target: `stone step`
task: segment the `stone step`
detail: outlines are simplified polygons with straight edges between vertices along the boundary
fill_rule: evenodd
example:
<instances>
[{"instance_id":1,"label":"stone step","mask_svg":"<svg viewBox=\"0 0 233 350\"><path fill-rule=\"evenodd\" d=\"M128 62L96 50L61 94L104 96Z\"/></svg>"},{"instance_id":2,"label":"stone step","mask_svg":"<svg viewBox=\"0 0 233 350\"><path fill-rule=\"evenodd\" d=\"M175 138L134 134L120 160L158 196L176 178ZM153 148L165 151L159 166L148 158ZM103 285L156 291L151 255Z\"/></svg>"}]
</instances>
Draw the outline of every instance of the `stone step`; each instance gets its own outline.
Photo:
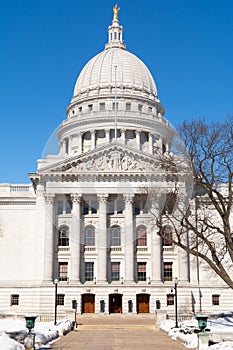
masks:
<instances>
[{"instance_id":1,"label":"stone step","mask_svg":"<svg viewBox=\"0 0 233 350\"><path fill-rule=\"evenodd\" d=\"M159 328L155 325L141 325L143 324L137 325L131 325L121 324L123 325L117 324L99 324L101 325L93 324L94 325L88 324L81 324L83 325L78 325L77 329L80 330L109 330L113 329L130 330L152 330L157 329Z\"/></svg>"}]
</instances>

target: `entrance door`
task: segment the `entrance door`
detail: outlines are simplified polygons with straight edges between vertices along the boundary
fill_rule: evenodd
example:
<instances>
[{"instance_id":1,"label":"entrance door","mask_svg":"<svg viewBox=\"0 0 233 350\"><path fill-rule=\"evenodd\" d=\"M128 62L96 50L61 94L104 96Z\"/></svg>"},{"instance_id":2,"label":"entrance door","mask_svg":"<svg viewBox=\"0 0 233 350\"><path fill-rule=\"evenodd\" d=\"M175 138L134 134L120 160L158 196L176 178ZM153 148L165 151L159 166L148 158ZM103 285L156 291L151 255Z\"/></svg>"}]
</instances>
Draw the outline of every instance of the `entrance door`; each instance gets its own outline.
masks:
<instances>
[{"instance_id":1,"label":"entrance door","mask_svg":"<svg viewBox=\"0 0 233 350\"><path fill-rule=\"evenodd\" d=\"M149 303L150 295L148 294L138 294L137 297L137 313L149 313Z\"/></svg>"},{"instance_id":2,"label":"entrance door","mask_svg":"<svg viewBox=\"0 0 233 350\"><path fill-rule=\"evenodd\" d=\"M109 297L109 313L122 313L122 294L110 294Z\"/></svg>"},{"instance_id":3,"label":"entrance door","mask_svg":"<svg viewBox=\"0 0 233 350\"><path fill-rule=\"evenodd\" d=\"M94 313L95 311L95 295L93 294L83 294L82 297L82 313Z\"/></svg>"}]
</instances>

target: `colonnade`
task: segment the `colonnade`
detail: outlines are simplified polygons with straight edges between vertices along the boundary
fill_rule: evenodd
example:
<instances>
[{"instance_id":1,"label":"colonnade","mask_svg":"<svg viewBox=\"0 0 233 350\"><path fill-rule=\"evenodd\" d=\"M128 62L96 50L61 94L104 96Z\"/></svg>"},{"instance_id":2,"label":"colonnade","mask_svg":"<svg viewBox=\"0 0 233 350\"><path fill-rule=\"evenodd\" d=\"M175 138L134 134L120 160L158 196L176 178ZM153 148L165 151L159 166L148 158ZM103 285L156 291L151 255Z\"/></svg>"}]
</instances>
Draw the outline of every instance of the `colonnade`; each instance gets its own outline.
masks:
<instances>
[{"instance_id":1,"label":"colonnade","mask_svg":"<svg viewBox=\"0 0 233 350\"><path fill-rule=\"evenodd\" d=\"M135 243L133 202L134 198L134 194L127 194L122 196L125 203L124 218L124 234L122 237L121 245L124 246L124 271L121 272L125 282L130 283L135 282ZM73 203L71 217L70 256L69 260L71 265L69 268L70 273L69 280L75 282L80 282L82 276L80 276L81 266L81 233L82 227L81 223L82 219L81 208L82 194L71 194L71 198ZM98 265L96 269L97 277L96 283L106 283L108 278L107 263L107 235L108 229L107 210L108 194L104 193L99 193L97 197L99 203L98 208L98 221L97 234L98 238L96 243L97 257L96 261ZM53 261L55 248L55 233L57 229L54 224L55 220L54 201L55 196L47 195L45 198L45 249L44 272L44 279L48 281L52 279L56 269L54 270L55 261ZM149 280L161 280L160 242L159 238L156 234L151 241L151 256L147 256L148 260L151 264Z\"/></svg>"}]
</instances>

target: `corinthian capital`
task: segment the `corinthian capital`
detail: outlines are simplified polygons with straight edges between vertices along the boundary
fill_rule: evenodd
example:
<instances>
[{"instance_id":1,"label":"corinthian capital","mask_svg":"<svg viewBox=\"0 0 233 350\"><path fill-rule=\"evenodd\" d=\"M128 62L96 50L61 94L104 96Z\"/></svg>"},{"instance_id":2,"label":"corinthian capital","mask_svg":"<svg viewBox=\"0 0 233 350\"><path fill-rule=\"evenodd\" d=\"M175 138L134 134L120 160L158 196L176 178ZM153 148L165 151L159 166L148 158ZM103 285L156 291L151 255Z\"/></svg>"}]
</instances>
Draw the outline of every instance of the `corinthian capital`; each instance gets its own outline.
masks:
<instances>
[{"instance_id":1,"label":"corinthian capital","mask_svg":"<svg viewBox=\"0 0 233 350\"><path fill-rule=\"evenodd\" d=\"M100 193L102 194L97 194L98 201L103 203L104 201L104 203L107 202L108 196L108 194Z\"/></svg>"},{"instance_id":2,"label":"corinthian capital","mask_svg":"<svg viewBox=\"0 0 233 350\"><path fill-rule=\"evenodd\" d=\"M76 194L71 194L71 199L73 203L80 203L82 199L82 195L80 194L74 193Z\"/></svg>"},{"instance_id":3,"label":"corinthian capital","mask_svg":"<svg viewBox=\"0 0 233 350\"><path fill-rule=\"evenodd\" d=\"M46 204L53 204L55 196L54 194L51 194L47 193L49 194L45 194L45 198Z\"/></svg>"},{"instance_id":4,"label":"corinthian capital","mask_svg":"<svg viewBox=\"0 0 233 350\"><path fill-rule=\"evenodd\" d=\"M123 197L126 204L132 204L133 203L134 195L135 194L124 194Z\"/></svg>"}]
</instances>

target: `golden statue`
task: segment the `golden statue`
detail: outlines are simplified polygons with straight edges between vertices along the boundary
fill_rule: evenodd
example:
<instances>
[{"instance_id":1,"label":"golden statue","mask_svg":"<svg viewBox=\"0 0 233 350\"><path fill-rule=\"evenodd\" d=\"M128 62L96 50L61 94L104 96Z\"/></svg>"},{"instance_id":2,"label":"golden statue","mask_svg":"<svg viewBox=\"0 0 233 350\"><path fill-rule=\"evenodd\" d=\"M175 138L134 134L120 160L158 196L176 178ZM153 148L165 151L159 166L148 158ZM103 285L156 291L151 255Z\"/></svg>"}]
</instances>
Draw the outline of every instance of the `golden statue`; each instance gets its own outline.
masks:
<instances>
[{"instance_id":1,"label":"golden statue","mask_svg":"<svg viewBox=\"0 0 233 350\"><path fill-rule=\"evenodd\" d=\"M120 7L118 7L117 3L113 8L114 15L113 20L114 22L115 20L118 21L118 13L120 9Z\"/></svg>"}]
</instances>

